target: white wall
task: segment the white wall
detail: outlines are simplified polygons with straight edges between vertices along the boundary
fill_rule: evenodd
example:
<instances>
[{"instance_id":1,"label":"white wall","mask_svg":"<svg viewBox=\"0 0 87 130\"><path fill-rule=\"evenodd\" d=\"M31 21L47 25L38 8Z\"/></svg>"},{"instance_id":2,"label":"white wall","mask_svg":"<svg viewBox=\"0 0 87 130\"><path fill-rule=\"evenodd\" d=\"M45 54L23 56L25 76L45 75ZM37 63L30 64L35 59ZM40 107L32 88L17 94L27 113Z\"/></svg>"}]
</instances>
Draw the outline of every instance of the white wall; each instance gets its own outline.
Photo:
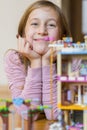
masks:
<instances>
[{"instance_id":1,"label":"white wall","mask_svg":"<svg viewBox=\"0 0 87 130\"><path fill-rule=\"evenodd\" d=\"M33 2L37 0L32 0L32 1L31 3L31 0L0 0L0 86L4 84L7 84L7 78L4 71L3 61L3 57L6 50L10 48L15 48L16 50L17 38L16 40L17 29L20 18L24 11L29 5L30 4ZM60 5L60 1L62 0L52 0L51 1L55 2Z\"/></svg>"},{"instance_id":2,"label":"white wall","mask_svg":"<svg viewBox=\"0 0 87 130\"><path fill-rule=\"evenodd\" d=\"M24 11L27 6L29 6L29 3L31 3L31 0L0 0L0 87L3 84L7 84L7 80L4 70L3 62L3 58L5 51L9 48L16 48L16 43L17 43L16 39L17 29L18 23L20 19L20 18ZM33 3L34 0L32 0Z\"/></svg>"}]
</instances>

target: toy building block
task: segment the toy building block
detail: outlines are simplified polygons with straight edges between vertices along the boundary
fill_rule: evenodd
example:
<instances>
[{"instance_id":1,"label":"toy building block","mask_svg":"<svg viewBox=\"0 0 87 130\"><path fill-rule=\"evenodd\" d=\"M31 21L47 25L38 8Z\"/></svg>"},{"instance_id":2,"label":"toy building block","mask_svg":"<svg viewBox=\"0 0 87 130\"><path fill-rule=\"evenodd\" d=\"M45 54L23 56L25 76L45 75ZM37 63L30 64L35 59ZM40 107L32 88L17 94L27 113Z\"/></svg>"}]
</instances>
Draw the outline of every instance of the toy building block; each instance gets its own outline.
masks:
<instances>
[{"instance_id":1,"label":"toy building block","mask_svg":"<svg viewBox=\"0 0 87 130\"><path fill-rule=\"evenodd\" d=\"M9 130L9 124L8 126L9 122L8 116L10 112L8 108L9 107L3 106L1 106L0 109L0 115L2 119L3 123L3 126L4 130Z\"/></svg>"},{"instance_id":2,"label":"toy building block","mask_svg":"<svg viewBox=\"0 0 87 130\"><path fill-rule=\"evenodd\" d=\"M85 35L84 38L86 45L86 50L87 48L87 35Z\"/></svg>"},{"instance_id":3,"label":"toy building block","mask_svg":"<svg viewBox=\"0 0 87 130\"><path fill-rule=\"evenodd\" d=\"M47 106L40 106L42 105L35 107L30 106L28 111L26 111L22 112L22 115L27 113L28 117L28 122L27 126L28 124L27 128L29 128L26 130L34 130L34 125L33 127L34 120L37 115L37 118L39 113L40 115L40 111L41 112L45 109L51 109L53 107ZM23 124L22 125L23 127Z\"/></svg>"},{"instance_id":4,"label":"toy building block","mask_svg":"<svg viewBox=\"0 0 87 130\"><path fill-rule=\"evenodd\" d=\"M9 130L9 115L10 111L9 108L12 103L12 101L7 99L0 99L0 102L5 102L5 106L0 106L0 115L2 119L3 123L3 126L4 130Z\"/></svg>"},{"instance_id":5,"label":"toy building block","mask_svg":"<svg viewBox=\"0 0 87 130\"><path fill-rule=\"evenodd\" d=\"M22 111L21 115L22 113L22 130L24 130L24 121L23 117L26 113L28 118L28 123L26 127L26 130L34 130L33 124L34 120L35 117L39 115L38 114L44 110L45 109L52 109L52 107L50 106L45 105L43 106L44 105L39 105L37 106L31 105L32 100L33 101L37 102L40 100L36 99L30 100L32 99L25 100L21 98L15 98L14 100L13 98L13 103L16 105L20 107L22 104L26 104L24 105L28 106L28 110L26 111Z\"/></svg>"},{"instance_id":6,"label":"toy building block","mask_svg":"<svg viewBox=\"0 0 87 130\"><path fill-rule=\"evenodd\" d=\"M28 122L26 130L34 130L33 126L34 118L39 112L38 110L33 109L33 110L29 108L29 110L27 111L22 112L22 116L24 115L25 114L29 115L28 116ZM22 118L22 129L24 130L24 125L23 122L24 124L23 117Z\"/></svg>"}]
</instances>

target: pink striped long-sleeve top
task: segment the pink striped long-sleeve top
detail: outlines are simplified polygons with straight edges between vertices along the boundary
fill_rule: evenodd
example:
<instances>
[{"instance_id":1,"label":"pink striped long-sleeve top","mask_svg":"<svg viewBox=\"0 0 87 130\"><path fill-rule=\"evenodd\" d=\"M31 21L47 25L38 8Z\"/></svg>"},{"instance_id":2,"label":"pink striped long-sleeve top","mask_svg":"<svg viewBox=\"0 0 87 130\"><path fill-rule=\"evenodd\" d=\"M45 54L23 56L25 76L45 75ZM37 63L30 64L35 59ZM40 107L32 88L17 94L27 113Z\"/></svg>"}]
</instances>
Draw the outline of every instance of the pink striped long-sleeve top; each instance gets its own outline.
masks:
<instances>
[{"instance_id":1,"label":"pink striped long-sleeve top","mask_svg":"<svg viewBox=\"0 0 87 130\"><path fill-rule=\"evenodd\" d=\"M6 74L8 79L9 87L10 90L12 95L12 99L17 98L29 99L39 99L39 101L37 102L32 102L32 104L37 105L52 105L53 111L53 119L57 119L58 114L57 101L57 88L56 71L56 66L54 63L52 67L53 67L52 72L53 70L53 98L52 100L53 104L51 104L50 93L50 66L47 66L39 68L36 68L32 69L29 65L26 71L25 66L21 61L18 52L14 50L9 50L6 54L4 58L5 70ZM23 104L20 107L16 106L15 105L16 110L20 115L22 111L27 110L28 110L28 106L27 106ZM51 109L45 109L44 111L47 119L51 120ZM24 118L27 119L27 115L24 115Z\"/></svg>"}]
</instances>

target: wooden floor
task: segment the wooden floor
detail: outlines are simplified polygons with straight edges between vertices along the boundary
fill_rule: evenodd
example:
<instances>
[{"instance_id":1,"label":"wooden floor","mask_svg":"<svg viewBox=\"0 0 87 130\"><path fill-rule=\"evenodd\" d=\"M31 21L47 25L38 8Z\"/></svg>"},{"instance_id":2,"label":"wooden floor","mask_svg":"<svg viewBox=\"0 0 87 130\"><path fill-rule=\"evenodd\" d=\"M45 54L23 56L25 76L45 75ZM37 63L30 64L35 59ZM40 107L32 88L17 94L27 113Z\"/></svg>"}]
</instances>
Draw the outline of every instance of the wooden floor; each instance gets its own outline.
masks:
<instances>
[{"instance_id":1,"label":"wooden floor","mask_svg":"<svg viewBox=\"0 0 87 130\"><path fill-rule=\"evenodd\" d=\"M53 124L53 121L50 121L46 120L44 116L43 115L42 113L41 118L43 118L36 121L34 121L33 125L33 127L34 125L33 130L49 130L49 126L52 122ZM11 99L11 97L8 87L2 87L1 85L0 90L0 98L7 99ZM9 119L9 130L12 130L12 124L11 126L12 123L12 119L10 118L12 118L10 114ZM18 115L16 115L15 118L16 121L15 126L16 127L17 122L21 122L19 119ZM2 128L2 120L0 116L0 130L4 130ZM1 103L0 105L2 105Z\"/></svg>"},{"instance_id":2,"label":"wooden floor","mask_svg":"<svg viewBox=\"0 0 87 130\"><path fill-rule=\"evenodd\" d=\"M39 120L34 123L34 130L49 130L49 125L54 122L48 121L45 119L41 119L43 120Z\"/></svg>"},{"instance_id":3,"label":"wooden floor","mask_svg":"<svg viewBox=\"0 0 87 130\"><path fill-rule=\"evenodd\" d=\"M49 130L49 125L52 123L54 123L45 119L39 119L41 120L34 121L33 126L33 130ZM14 130L12 128L11 119L10 117L9 124L9 130ZM2 120L0 118L0 130L3 130L2 126L3 128L2 124ZM20 127L16 127L14 128L18 128ZM28 128L27 130L29 130Z\"/></svg>"}]
</instances>

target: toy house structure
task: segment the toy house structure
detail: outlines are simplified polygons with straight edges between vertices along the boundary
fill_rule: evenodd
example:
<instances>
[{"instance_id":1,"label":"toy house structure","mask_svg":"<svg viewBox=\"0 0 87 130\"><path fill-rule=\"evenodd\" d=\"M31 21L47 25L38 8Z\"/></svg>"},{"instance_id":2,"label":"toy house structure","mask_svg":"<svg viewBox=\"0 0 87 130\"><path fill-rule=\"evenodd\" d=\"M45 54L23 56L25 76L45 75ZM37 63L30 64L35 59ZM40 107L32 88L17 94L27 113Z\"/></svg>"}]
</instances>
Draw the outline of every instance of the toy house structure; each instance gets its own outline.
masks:
<instances>
[{"instance_id":1,"label":"toy house structure","mask_svg":"<svg viewBox=\"0 0 87 130\"><path fill-rule=\"evenodd\" d=\"M81 42L74 43L72 42L72 38L68 37L63 38L63 42L54 44L51 44L48 46L52 47L56 47L58 51L57 56L57 85L58 105L58 109L59 109L64 112L64 121L66 125L65 128L67 130L73 130L78 127L74 125L76 124L73 124L72 119L70 119L70 112L77 111L83 111L83 128L78 128L78 130L87 130L87 36L84 37L85 41L86 42L80 43ZM68 124L70 127L67 128Z\"/></svg>"}]
</instances>

